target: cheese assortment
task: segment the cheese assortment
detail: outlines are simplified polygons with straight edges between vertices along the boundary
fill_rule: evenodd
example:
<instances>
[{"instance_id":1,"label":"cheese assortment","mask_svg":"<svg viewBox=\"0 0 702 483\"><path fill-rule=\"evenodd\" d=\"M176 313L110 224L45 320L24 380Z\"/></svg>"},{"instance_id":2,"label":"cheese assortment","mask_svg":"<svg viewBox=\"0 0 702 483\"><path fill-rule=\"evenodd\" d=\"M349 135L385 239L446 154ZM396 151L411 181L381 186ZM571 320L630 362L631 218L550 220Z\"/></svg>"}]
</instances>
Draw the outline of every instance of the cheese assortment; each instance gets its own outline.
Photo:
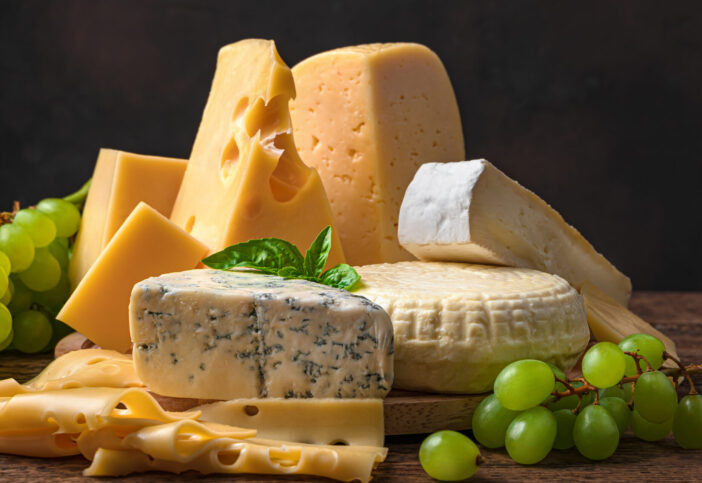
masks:
<instances>
[{"instance_id":1,"label":"cheese assortment","mask_svg":"<svg viewBox=\"0 0 702 483\"><path fill-rule=\"evenodd\" d=\"M560 275L578 289L588 280L621 304L627 305L631 292L631 282L585 240L576 229L566 223L556 211L536 195L509 178L485 159L451 163L434 163L421 166L408 188L400 212L399 235L401 245L421 259L426 260L486 263L531 268Z\"/></svg>"},{"instance_id":2,"label":"cheese assortment","mask_svg":"<svg viewBox=\"0 0 702 483\"><path fill-rule=\"evenodd\" d=\"M61 310L57 318L88 337L100 347L125 352L131 348L132 344L129 333L128 308L132 286L143 278L174 270L183 270L195 267L209 249L148 205L140 202L107 245Z\"/></svg>"},{"instance_id":3,"label":"cheese assortment","mask_svg":"<svg viewBox=\"0 0 702 483\"><path fill-rule=\"evenodd\" d=\"M312 56L289 70L270 40L246 39L220 49L213 83L189 161L102 149L99 155L68 271L74 290L57 317L104 349L80 349L60 357L25 385L11 378L0 382L0 452L45 457L81 454L92 462L85 476L118 476L147 471L324 476L344 481L369 481L374 468L385 459L383 400L391 388L464 394L488 392L501 369L516 360L537 358L565 371L573 367L594 333L596 338L615 342L635 331L656 335L673 354L675 344L626 309L632 284L550 206L485 160L465 161L462 127L452 86L440 59L427 47L410 43L374 44L337 49ZM200 405L191 411L164 411L166 400L181 408ZM298 248L310 247L304 258Z\"/></svg>"},{"instance_id":4,"label":"cheese assortment","mask_svg":"<svg viewBox=\"0 0 702 483\"><path fill-rule=\"evenodd\" d=\"M314 55L292 68L297 94L290 106L296 142L303 160L319 171L331 203L334 217L348 262L355 265L410 260L415 258L399 245L397 238L398 214L405 190L416 170L422 163L464 160L463 132L458 108L450 80L442 63L436 54L423 45L412 43L385 43L341 48Z\"/></svg>"},{"instance_id":5,"label":"cheese assortment","mask_svg":"<svg viewBox=\"0 0 702 483\"><path fill-rule=\"evenodd\" d=\"M324 188L317 172L303 163L296 150L288 107L288 101L296 95L291 71L281 59L272 40L247 39L220 49L213 83L187 169L171 215L172 220L215 252L235 243L263 237L281 237L298 246L308 246L323 227L333 224L331 210ZM343 251L335 230L329 261L329 268L344 261Z\"/></svg>"},{"instance_id":6,"label":"cheese assortment","mask_svg":"<svg viewBox=\"0 0 702 483\"><path fill-rule=\"evenodd\" d=\"M187 161L180 159L141 155L110 149L101 149L97 160L92 179L92 184L86 200L80 227L74 246L69 268L70 287L75 288L127 217L140 202L144 202L163 215L169 217L185 171Z\"/></svg>"},{"instance_id":7,"label":"cheese assortment","mask_svg":"<svg viewBox=\"0 0 702 483\"><path fill-rule=\"evenodd\" d=\"M382 398L390 389L393 376L393 332L389 318L383 309L363 297L344 291L304 280L287 280L280 277L245 271L194 270L147 279L134 285L130 305L130 324L137 374L148 387L162 395L207 399L268 398Z\"/></svg>"},{"instance_id":8,"label":"cheese assortment","mask_svg":"<svg viewBox=\"0 0 702 483\"><path fill-rule=\"evenodd\" d=\"M481 393L489 390L497 375L508 363L525 358L538 358L569 371L589 342L589 332L583 302L577 291L560 277L529 269L437 262L401 262L356 267L362 278L362 285L355 293L369 298L384 308L392 319L395 338L395 388L451 393Z\"/></svg>"}]
</instances>

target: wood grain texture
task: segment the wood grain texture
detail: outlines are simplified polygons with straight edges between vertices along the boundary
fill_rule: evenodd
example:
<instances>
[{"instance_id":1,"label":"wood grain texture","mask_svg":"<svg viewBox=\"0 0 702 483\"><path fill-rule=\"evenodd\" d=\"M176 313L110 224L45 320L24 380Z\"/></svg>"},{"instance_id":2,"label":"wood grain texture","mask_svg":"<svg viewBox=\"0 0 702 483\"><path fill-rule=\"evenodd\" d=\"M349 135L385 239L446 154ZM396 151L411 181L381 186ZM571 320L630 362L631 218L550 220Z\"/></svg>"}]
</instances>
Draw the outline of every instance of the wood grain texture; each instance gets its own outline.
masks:
<instances>
[{"instance_id":1,"label":"wood grain texture","mask_svg":"<svg viewBox=\"0 0 702 483\"><path fill-rule=\"evenodd\" d=\"M545 460L535 466L522 466L513 462L503 450L481 450L486 462L472 480L477 481L682 481L702 481L702 451L686 451L678 447L671 438L657 443L642 442L628 432L622 440L616 453L607 461L595 463L588 461L574 450L552 452ZM677 345L683 362L702 361L702 293L640 292L634 294L630 305L633 311L673 338ZM95 481L81 476L81 471L89 465L84 459L77 457L50 460L0 455L0 481L36 481L60 479L67 482L82 481ZM432 481L422 470L417 458L417 450L425 435L387 436L386 443L390 450L387 460L374 472L374 482L419 482ZM31 356L19 356L15 354L0 354L0 378L11 377L24 381L33 376L51 359L51 355ZM141 482L174 480L173 474L149 473L124 478L128 481ZM199 475L193 472L177 476L178 480L223 481L233 478L228 475ZM251 482L294 481L330 481L305 477L278 478L274 477L252 476L242 479ZM694 381L702 387L702 376L697 374ZM411 394L397 393L397 397L412 398Z\"/></svg>"}]
</instances>

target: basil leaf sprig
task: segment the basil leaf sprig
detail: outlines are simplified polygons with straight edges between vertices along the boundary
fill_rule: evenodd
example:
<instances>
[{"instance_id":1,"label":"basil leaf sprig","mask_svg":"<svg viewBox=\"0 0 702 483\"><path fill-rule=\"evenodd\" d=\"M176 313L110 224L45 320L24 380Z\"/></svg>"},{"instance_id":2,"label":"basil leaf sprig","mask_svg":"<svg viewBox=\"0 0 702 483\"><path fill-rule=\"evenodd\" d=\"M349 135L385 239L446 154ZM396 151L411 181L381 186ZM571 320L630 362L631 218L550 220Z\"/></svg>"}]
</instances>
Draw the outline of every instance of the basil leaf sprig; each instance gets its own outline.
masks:
<instances>
[{"instance_id":1,"label":"basil leaf sprig","mask_svg":"<svg viewBox=\"0 0 702 483\"><path fill-rule=\"evenodd\" d=\"M287 241L276 238L255 239L233 245L226 248L203 259L202 263L209 267L222 270L226 270L237 267L250 268L255 269L267 274L276 275L286 278L305 279L337 288L344 289L351 287L360 280L360 276L352 266L341 263L324 272L324 268L330 252L332 240L332 231L331 226L327 226L320 232L307 251L304 257L295 245Z\"/></svg>"}]
</instances>

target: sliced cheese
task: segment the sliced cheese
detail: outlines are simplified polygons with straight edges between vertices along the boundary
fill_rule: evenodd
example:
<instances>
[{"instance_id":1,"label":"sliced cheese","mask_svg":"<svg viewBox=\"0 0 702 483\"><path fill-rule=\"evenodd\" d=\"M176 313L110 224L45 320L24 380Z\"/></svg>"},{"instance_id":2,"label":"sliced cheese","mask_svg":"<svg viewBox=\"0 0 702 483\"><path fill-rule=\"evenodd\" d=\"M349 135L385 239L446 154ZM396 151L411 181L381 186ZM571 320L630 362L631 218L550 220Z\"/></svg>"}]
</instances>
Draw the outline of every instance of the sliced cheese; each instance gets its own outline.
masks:
<instances>
[{"instance_id":1,"label":"sliced cheese","mask_svg":"<svg viewBox=\"0 0 702 483\"><path fill-rule=\"evenodd\" d=\"M631 292L631 281L622 274L552 208L536 195L509 178L485 159L452 163L422 165L407 190L400 213L399 236L401 245L422 260L454 261L495 264L531 268L559 275L579 289L588 280L622 305L627 305Z\"/></svg>"},{"instance_id":2,"label":"sliced cheese","mask_svg":"<svg viewBox=\"0 0 702 483\"><path fill-rule=\"evenodd\" d=\"M76 238L69 267L69 276L71 287L75 288L124 221L139 202L145 202L167 218L171 212L188 161L180 159L141 155L110 149L101 149L95 167L90 188L83 211L80 229Z\"/></svg>"},{"instance_id":3,"label":"sliced cheese","mask_svg":"<svg viewBox=\"0 0 702 483\"><path fill-rule=\"evenodd\" d=\"M20 393L51 391L84 387L109 387L113 388L140 387L144 386L136 374L131 357L111 350L89 349L83 349L70 352L53 361L37 376L24 385L20 385L15 379L7 379L0 381L0 397L9 397Z\"/></svg>"},{"instance_id":4,"label":"sliced cheese","mask_svg":"<svg viewBox=\"0 0 702 483\"><path fill-rule=\"evenodd\" d=\"M235 426L255 428L261 438L326 445L343 444L354 446L382 446L384 441L383 399L324 399L314 398L310 399L251 399L223 401L200 406L195 409L202 412L201 420Z\"/></svg>"},{"instance_id":5,"label":"sliced cheese","mask_svg":"<svg viewBox=\"0 0 702 483\"><path fill-rule=\"evenodd\" d=\"M56 317L86 336L102 348L125 352L132 346L129 331L129 301L133 284L148 277L167 272L194 268L208 251L207 247L181 229L155 210L142 202L138 204L102 252Z\"/></svg>"},{"instance_id":6,"label":"sliced cheese","mask_svg":"<svg viewBox=\"0 0 702 483\"><path fill-rule=\"evenodd\" d=\"M596 340L617 343L630 334L642 333L651 335L662 341L668 352L677 357L676 346L672 340L645 321L610 297L594 285L587 282L581 286L581 293L584 299L588 322L591 330Z\"/></svg>"},{"instance_id":7,"label":"sliced cheese","mask_svg":"<svg viewBox=\"0 0 702 483\"><path fill-rule=\"evenodd\" d=\"M166 471L177 473L193 470L203 473L292 475L297 474L326 477L342 481L354 481L369 482L372 470L387 456L387 449L375 447L356 447L309 445L253 438L249 439L227 437L203 424L191 420L144 428L128 435L124 438L119 448L102 447L95 452L91 466L84 471L85 476L121 476L135 472L154 471Z\"/></svg>"},{"instance_id":8,"label":"sliced cheese","mask_svg":"<svg viewBox=\"0 0 702 483\"><path fill-rule=\"evenodd\" d=\"M183 182L170 218L215 252L230 245L258 238L277 237L290 241L302 250L308 247L322 228L333 223L330 206L317 171L303 163L296 151L287 102L296 94L291 72L281 59L272 41L249 39L226 46L220 49L213 83ZM334 229L332 247L327 266L331 267L345 260L338 236Z\"/></svg>"},{"instance_id":9,"label":"sliced cheese","mask_svg":"<svg viewBox=\"0 0 702 483\"><path fill-rule=\"evenodd\" d=\"M382 308L366 299L342 290L300 279L290 279L249 271L192 270L145 279L134 286L130 306L130 327L134 347L133 356L138 376L154 392L168 396L225 400L239 398L382 398L390 389L393 377L393 335L390 320Z\"/></svg>"},{"instance_id":10,"label":"sliced cheese","mask_svg":"<svg viewBox=\"0 0 702 483\"><path fill-rule=\"evenodd\" d=\"M508 364L516 360L533 358L552 363L565 370L569 370L586 347L590 337L582 299L576 290L560 277L529 269L437 262L401 262L356 267L363 284L354 292L372 300L387 311L393 323L395 342L394 368L395 372L394 388L453 393L477 393L489 391L498 373Z\"/></svg>"},{"instance_id":11,"label":"sliced cheese","mask_svg":"<svg viewBox=\"0 0 702 483\"><path fill-rule=\"evenodd\" d=\"M386 43L342 48L314 55L292 68L298 95L291 103L295 140L303 160L318 170L328 194L348 262L357 265L413 259L412 255L400 247L397 238L398 214L405 190L421 163L456 161L464 158L463 135L459 112L451 83L444 67L437 55L425 46L413 43Z\"/></svg>"}]
</instances>

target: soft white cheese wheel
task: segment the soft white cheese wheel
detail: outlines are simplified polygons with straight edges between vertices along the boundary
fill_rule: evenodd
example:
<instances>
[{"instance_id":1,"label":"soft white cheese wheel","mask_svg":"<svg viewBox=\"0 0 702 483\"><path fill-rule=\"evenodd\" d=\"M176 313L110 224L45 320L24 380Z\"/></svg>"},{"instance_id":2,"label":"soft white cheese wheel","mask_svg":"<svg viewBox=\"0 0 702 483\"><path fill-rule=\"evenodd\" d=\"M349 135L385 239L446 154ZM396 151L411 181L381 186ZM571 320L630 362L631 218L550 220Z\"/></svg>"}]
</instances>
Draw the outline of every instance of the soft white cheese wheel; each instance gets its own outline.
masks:
<instances>
[{"instance_id":1,"label":"soft white cheese wheel","mask_svg":"<svg viewBox=\"0 0 702 483\"><path fill-rule=\"evenodd\" d=\"M494 380L501 369L512 361L528 358L540 359L567 370L573 367L590 338L583 301L579 293L560 277L531 269L439 262L400 262L356 267L362 278L362 285L355 293L367 297L388 311L394 327L395 347L395 388L448 393L478 393L491 390Z\"/></svg>"}]
</instances>

